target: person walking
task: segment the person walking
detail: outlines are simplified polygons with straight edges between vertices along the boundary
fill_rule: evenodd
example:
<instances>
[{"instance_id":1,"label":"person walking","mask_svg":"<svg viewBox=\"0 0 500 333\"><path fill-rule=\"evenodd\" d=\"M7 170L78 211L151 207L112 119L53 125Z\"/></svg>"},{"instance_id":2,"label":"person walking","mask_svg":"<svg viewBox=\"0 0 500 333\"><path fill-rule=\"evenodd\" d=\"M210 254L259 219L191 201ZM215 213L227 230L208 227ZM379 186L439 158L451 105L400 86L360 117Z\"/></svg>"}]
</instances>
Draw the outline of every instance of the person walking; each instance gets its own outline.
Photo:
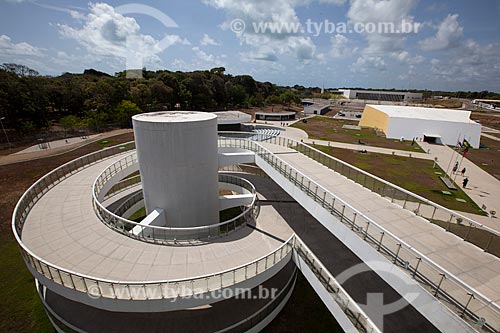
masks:
<instances>
[{"instance_id":1,"label":"person walking","mask_svg":"<svg viewBox=\"0 0 500 333\"><path fill-rule=\"evenodd\" d=\"M464 167L461 172L461 175L464 176L466 172L466 168Z\"/></svg>"},{"instance_id":2,"label":"person walking","mask_svg":"<svg viewBox=\"0 0 500 333\"><path fill-rule=\"evenodd\" d=\"M469 180L468 178L464 178L463 183L463 188L466 188L467 185Z\"/></svg>"},{"instance_id":3,"label":"person walking","mask_svg":"<svg viewBox=\"0 0 500 333\"><path fill-rule=\"evenodd\" d=\"M452 170L454 174L455 173L456 173L458 169L459 164L458 161L457 161L454 166Z\"/></svg>"}]
</instances>

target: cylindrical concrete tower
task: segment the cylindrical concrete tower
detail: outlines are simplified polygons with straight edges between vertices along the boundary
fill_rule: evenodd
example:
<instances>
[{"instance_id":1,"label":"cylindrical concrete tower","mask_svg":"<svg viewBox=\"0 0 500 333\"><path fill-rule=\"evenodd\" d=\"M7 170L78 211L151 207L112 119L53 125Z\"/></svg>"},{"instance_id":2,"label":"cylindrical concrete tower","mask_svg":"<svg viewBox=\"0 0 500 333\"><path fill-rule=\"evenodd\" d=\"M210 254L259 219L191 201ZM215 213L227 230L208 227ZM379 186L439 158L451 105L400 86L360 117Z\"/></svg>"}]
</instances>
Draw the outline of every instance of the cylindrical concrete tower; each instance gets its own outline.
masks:
<instances>
[{"instance_id":1,"label":"cylindrical concrete tower","mask_svg":"<svg viewBox=\"0 0 500 333\"><path fill-rule=\"evenodd\" d=\"M218 168L217 125L217 118L214 114L201 112L187 111L164 111L135 115L132 119L146 210L148 214L156 208L162 208L166 214L166 225L174 227L189 227L219 223Z\"/></svg>"}]
</instances>

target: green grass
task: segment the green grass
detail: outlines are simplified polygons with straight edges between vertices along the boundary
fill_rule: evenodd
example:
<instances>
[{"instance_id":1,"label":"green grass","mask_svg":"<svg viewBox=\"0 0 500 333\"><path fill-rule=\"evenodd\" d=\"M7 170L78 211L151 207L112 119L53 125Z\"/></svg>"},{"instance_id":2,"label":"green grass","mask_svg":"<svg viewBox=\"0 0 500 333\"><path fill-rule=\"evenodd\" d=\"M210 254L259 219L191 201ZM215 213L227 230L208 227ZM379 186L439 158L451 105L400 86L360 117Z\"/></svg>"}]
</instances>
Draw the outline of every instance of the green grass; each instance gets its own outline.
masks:
<instances>
[{"instance_id":1,"label":"green grass","mask_svg":"<svg viewBox=\"0 0 500 333\"><path fill-rule=\"evenodd\" d=\"M146 216L146 212L145 207L142 207L131 215L128 219L135 222L141 222Z\"/></svg>"},{"instance_id":2,"label":"green grass","mask_svg":"<svg viewBox=\"0 0 500 333\"><path fill-rule=\"evenodd\" d=\"M344 125L352 125L357 124L353 121L342 120L325 117L316 116L307 120L307 123L298 122L292 125L292 126L303 130L307 132L310 139L315 139L329 141L333 141L354 144L359 144L359 140L368 145L377 147L415 152L424 152L416 143L412 145L412 141L399 142L399 140L389 139L382 136L378 136L374 129L366 128L362 128L361 130L345 129L341 127Z\"/></svg>"},{"instance_id":3,"label":"green grass","mask_svg":"<svg viewBox=\"0 0 500 333\"><path fill-rule=\"evenodd\" d=\"M49 321L35 287L34 278L28 270L20 254L18 245L10 234L1 236L0 241L0 249L2 256L0 275L0 297L2 305L0 308L0 332L52 332L54 331Z\"/></svg>"},{"instance_id":4,"label":"green grass","mask_svg":"<svg viewBox=\"0 0 500 333\"><path fill-rule=\"evenodd\" d=\"M357 167L387 181L450 209L465 212L482 215L487 215L457 184L457 191L450 191L452 195L445 195L440 191L449 190L436 173L446 174L439 166L433 167L433 161L428 160L383 154L373 153L367 153L365 154L355 151L324 146L318 145L314 145L315 148ZM466 202L460 202L456 200L457 198L465 200Z\"/></svg>"}]
</instances>

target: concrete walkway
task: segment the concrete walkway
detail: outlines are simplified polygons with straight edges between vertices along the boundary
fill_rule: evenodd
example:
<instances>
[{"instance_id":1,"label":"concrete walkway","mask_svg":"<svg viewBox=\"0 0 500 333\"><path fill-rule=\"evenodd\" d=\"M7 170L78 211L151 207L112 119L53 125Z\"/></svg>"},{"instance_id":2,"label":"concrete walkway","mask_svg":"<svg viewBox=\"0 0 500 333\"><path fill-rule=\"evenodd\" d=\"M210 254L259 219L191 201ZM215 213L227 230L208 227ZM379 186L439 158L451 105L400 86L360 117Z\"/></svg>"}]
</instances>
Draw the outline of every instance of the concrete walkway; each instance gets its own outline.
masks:
<instances>
[{"instance_id":1,"label":"concrete walkway","mask_svg":"<svg viewBox=\"0 0 500 333\"><path fill-rule=\"evenodd\" d=\"M490 134L482 133L481 132L481 136L483 136L490 139L497 141L500 141L500 138Z\"/></svg>"},{"instance_id":2,"label":"concrete walkway","mask_svg":"<svg viewBox=\"0 0 500 333\"><path fill-rule=\"evenodd\" d=\"M121 129L107 132L92 136L92 138L88 140L82 140L78 138L67 144L62 140L51 141L51 149L36 149L32 147L28 148L25 153L20 152L8 155L0 156L0 165L4 165L28 161L62 154L76 149L99 140L127 133L132 132L132 129ZM52 146L53 142L55 146Z\"/></svg>"},{"instance_id":3,"label":"concrete walkway","mask_svg":"<svg viewBox=\"0 0 500 333\"><path fill-rule=\"evenodd\" d=\"M101 133L88 136L80 137L69 137L65 139L56 140L42 143L48 145L43 150L39 144L37 144L29 147L23 150L17 152L12 155L24 154L28 153L51 150L56 148L63 147L95 141L95 139L100 137Z\"/></svg>"},{"instance_id":4,"label":"concrete walkway","mask_svg":"<svg viewBox=\"0 0 500 333\"><path fill-rule=\"evenodd\" d=\"M384 198L309 158L291 149L268 143L262 143L262 145L274 152L280 152L279 157L342 199L392 233L456 276L464 282L490 299L496 302L500 301L500 260L496 257L483 251L477 247L444 230L438 226L434 225Z\"/></svg>"},{"instance_id":5,"label":"concrete walkway","mask_svg":"<svg viewBox=\"0 0 500 333\"><path fill-rule=\"evenodd\" d=\"M474 202L480 206L485 205L488 212L493 210L500 214L500 181L486 172L465 157L458 170L466 168L465 176L469 178L469 182L467 186L464 190ZM452 173L451 169L457 160L460 164L462 157L449 147L440 145L435 145L424 142L417 142L425 150L430 150L430 154L433 158L437 157L439 166L446 171L450 162L451 157L453 157L448 174ZM458 185L462 185L463 177L459 174L457 175L451 175ZM495 229L499 230L500 219L495 219L497 224ZM473 154L472 150L470 153Z\"/></svg>"},{"instance_id":6,"label":"concrete walkway","mask_svg":"<svg viewBox=\"0 0 500 333\"><path fill-rule=\"evenodd\" d=\"M321 140L311 139L304 139L303 142L309 144L314 144L333 147L337 148L354 150L359 151L365 150L371 152L391 155L393 154L399 156L410 157L422 159L427 159L431 160L434 158L428 154L424 153L415 152L385 148L366 145L354 144Z\"/></svg>"}]
</instances>

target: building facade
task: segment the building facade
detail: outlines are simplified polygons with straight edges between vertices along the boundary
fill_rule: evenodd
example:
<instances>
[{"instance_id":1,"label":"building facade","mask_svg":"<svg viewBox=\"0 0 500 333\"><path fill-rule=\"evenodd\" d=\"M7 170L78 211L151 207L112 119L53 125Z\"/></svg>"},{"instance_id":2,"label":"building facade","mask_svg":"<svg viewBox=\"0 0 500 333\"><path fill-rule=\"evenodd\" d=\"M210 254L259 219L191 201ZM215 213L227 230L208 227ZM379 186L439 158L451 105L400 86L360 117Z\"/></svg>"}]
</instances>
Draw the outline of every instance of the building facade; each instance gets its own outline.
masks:
<instances>
[{"instance_id":1,"label":"building facade","mask_svg":"<svg viewBox=\"0 0 500 333\"><path fill-rule=\"evenodd\" d=\"M363 127L370 127L383 131L387 138L394 139L413 140L413 139L448 145L456 145L458 141L462 141L464 138L468 140L473 148L479 148L481 129L481 125L469 119L471 111L417 107L378 105L366 105L359 125Z\"/></svg>"},{"instance_id":2,"label":"building facade","mask_svg":"<svg viewBox=\"0 0 500 333\"><path fill-rule=\"evenodd\" d=\"M349 99L375 100L381 101L404 102L408 102L417 101L422 99L423 95L422 93L401 92L395 91L384 91L362 90L340 89L338 90L343 93L344 98Z\"/></svg>"}]
</instances>

